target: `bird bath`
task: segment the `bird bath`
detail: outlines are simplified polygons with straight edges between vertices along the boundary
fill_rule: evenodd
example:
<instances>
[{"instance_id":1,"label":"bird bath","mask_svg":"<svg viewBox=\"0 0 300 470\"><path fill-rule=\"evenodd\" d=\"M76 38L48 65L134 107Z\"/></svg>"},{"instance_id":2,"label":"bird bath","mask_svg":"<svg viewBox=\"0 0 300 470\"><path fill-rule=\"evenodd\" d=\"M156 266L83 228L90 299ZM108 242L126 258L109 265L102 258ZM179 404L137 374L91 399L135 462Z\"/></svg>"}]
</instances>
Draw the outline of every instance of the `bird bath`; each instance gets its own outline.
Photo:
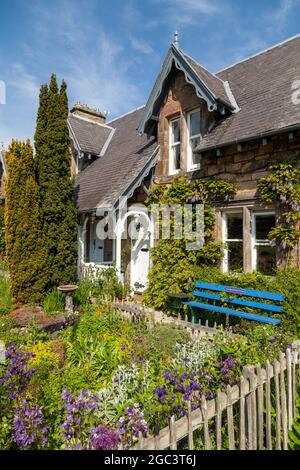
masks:
<instances>
[{"instance_id":1,"label":"bird bath","mask_svg":"<svg viewBox=\"0 0 300 470\"><path fill-rule=\"evenodd\" d=\"M78 286L74 285L66 285L62 286L59 286L57 289L65 294L66 294L65 301L65 311L68 313L73 313L74 310L73 297L72 295L75 290L78 289Z\"/></svg>"}]
</instances>

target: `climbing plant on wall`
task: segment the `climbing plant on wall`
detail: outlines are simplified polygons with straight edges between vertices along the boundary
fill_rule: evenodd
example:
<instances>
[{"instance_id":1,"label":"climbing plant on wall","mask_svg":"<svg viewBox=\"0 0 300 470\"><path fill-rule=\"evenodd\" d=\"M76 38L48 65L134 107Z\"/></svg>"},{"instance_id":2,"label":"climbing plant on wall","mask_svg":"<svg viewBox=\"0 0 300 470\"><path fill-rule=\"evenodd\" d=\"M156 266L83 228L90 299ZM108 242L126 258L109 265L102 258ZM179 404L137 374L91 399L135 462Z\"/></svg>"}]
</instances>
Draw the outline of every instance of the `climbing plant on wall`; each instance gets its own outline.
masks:
<instances>
[{"instance_id":1,"label":"climbing plant on wall","mask_svg":"<svg viewBox=\"0 0 300 470\"><path fill-rule=\"evenodd\" d=\"M277 246L283 250L290 251L296 244L300 235L299 225L300 217L300 171L293 162L285 162L269 166L271 171L269 176L260 179L258 185L258 189L261 201L265 203L276 203L279 212L278 225L269 232L269 238L273 246Z\"/></svg>"},{"instance_id":2,"label":"climbing plant on wall","mask_svg":"<svg viewBox=\"0 0 300 470\"><path fill-rule=\"evenodd\" d=\"M175 239L172 233L169 239L163 239L158 241L152 251L152 266L149 273L149 286L144 296L145 302L157 308L162 308L166 306L168 293L174 293L187 292L191 290L191 284L194 280L196 268L201 265L208 265L217 266L223 255L222 250L223 244L214 241L215 223L215 216L211 201L224 201L230 199L237 192L237 186L233 183L215 179L202 179L191 182L184 177L176 176L171 185L156 184L151 188L149 197L147 202L149 207L158 204L179 205L204 203L204 218L205 242L202 248L197 250L187 250L187 240L184 235L182 239Z\"/></svg>"}]
</instances>

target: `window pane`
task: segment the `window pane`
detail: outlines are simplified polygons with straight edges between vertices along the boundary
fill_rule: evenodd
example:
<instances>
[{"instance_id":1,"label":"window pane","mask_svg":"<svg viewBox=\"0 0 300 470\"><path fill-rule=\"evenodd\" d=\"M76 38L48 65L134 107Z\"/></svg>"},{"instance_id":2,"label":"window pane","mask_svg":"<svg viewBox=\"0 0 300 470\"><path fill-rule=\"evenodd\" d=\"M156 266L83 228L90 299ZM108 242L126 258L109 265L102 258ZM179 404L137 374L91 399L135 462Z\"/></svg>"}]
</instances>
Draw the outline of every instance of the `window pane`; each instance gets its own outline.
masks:
<instances>
[{"instance_id":1,"label":"window pane","mask_svg":"<svg viewBox=\"0 0 300 470\"><path fill-rule=\"evenodd\" d=\"M200 165L201 163L201 154L197 153L193 153L195 154L192 154L192 159L193 165Z\"/></svg>"},{"instance_id":2,"label":"window pane","mask_svg":"<svg viewBox=\"0 0 300 470\"><path fill-rule=\"evenodd\" d=\"M243 243L241 242L229 242L227 243L228 251L228 270L231 271L243 271Z\"/></svg>"},{"instance_id":3,"label":"window pane","mask_svg":"<svg viewBox=\"0 0 300 470\"><path fill-rule=\"evenodd\" d=\"M172 143L180 142L180 120L175 120L177 121L172 121Z\"/></svg>"},{"instance_id":4,"label":"window pane","mask_svg":"<svg viewBox=\"0 0 300 470\"><path fill-rule=\"evenodd\" d=\"M256 247L257 253L257 270L264 274L269 275L270 275L274 274L276 267L276 249L270 246L258 246Z\"/></svg>"},{"instance_id":5,"label":"window pane","mask_svg":"<svg viewBox=\"0 0 300 470\"><path fill-rule=\"evenodd\" d=\"M200 133L200 111L198 111L190 114L189 125L189 130L190 136L197 135L201 134Z\"/></svg>"},{"instance_id":6,"label":"window pane","mask_svg":"<svg viewBox=\"0 0 300 470\"><path fill-rule=\"evenodd\" d=\"M192 138L190 139L190 143L192 151L195 149L200 142L200 137L195 137L197 138Z\"/></svg>"},{"instance_id":7,"label":"window pane","mask_svg":"<svg viewBox=\"0 0 300 470\"><path fill-rule=\"evenodd\" d=\"M236 239L243 240L243 214L241 213L237 213L232 214L228 213L227 216L227 239Z\"/></svg>"},{"instance_id":8,"label":"window pane","mask_svg":"<svg viewBox=\"0 0 300 470\"><path fill-rule=\"evenodd\" d=\"M271 229L275 227L275 215L265 215L267 216L261 215L257 215L256 218L256 240L266 240L268 239L268 235Z\"/></svg>"},{"instance_id":9,"label":"window pane","mask_svg":"<svg viewBox=\"0 0 300 470\"><path fill-rule=\"evenodd\" d=\"M174 168L175 170L179 170L181 168L180 155L180 145L178 145L173 148Z\"/></svg>"},{"instance_id":10,"label":"window pane","mask_svg":"<svg viewBox=\"0 0 300 470\"><path fill-rule=\"evenodd\" d=\"M112 262L113 258L113 240L108 238L107 237L104 241L104 253L103 258L104 256L104 262Z\"/></svg>"}]
</instances>

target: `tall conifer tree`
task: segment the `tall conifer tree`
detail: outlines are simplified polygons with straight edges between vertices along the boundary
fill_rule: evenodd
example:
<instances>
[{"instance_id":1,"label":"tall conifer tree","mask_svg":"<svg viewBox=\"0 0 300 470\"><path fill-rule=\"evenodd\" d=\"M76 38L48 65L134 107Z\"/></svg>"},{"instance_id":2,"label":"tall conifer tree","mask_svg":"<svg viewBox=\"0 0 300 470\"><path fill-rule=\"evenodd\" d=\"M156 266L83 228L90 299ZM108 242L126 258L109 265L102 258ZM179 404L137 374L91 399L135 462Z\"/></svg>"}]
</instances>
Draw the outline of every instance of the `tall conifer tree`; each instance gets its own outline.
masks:
<instances>
[{"instance_id":1,"label":"tall conifer tree","mask_svg":"<svg viewBox=\"0 0 300 470\"><path fill-rule=\"evenodd\" d=\"M25 302L32 301L40 301L45 285L44 265L45 255L41 235L41 222L39 200L39 190L35 178L33 152L30 141L25 142L12 141L6 155L7 169L7 175L5 183L6 197L5 224L6 251L9 265L10 279L12 294L16 300Z\"/></svg>"},{"instance_id":2,"label":"tall conifer tree","mask_svg":"<svg viewBox=\"0 0 300 470\"><path fill-rule=\"evenodd\" d=\"M66 91L66 84L64 80L59 91L57 85L56 76L52 74L49 89L45 86L41 87L40 100L35 137L37 178L40 185L42 221L42 227L44 244L47 249L46 273L48 280L47 291L61 284L68 283L74 279L76 272L77 250L77 234L76 211L72 200L73 188L70 167L71 160L70 149L70 142L67 123L68 109L68 103Z\"/></svg>"}]
</instances>

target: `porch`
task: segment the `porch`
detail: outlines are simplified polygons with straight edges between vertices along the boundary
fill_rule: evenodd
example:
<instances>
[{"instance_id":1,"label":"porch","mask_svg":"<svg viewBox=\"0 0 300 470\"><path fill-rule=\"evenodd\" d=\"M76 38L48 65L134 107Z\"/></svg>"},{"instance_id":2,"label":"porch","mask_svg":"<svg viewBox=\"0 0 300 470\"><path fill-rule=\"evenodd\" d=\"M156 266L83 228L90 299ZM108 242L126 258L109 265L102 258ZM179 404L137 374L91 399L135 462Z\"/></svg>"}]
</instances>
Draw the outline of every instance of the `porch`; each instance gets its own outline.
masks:
<instances>
[{"instance_id":1,"label":"porch","mask_svg":"<svg viewBox=\"0 0 300 470\"><path fill-rule=\"evenodd\" d=\"M92 213L86 214L81 217L78 233L78 245L79 249L78 264L78 277L81 278L85 276L96 276L102 270L112 268L116 269L120 281L123 285L127 285L133 293L141 293L146 289L147 285L148 272L150 265L150 248L152 244L151 230L150 225L151 223L146 214L146 208L143 206L131 208L126 211L117 211L112 217L113 221L106 217L98 217Z\"/></svg>"}]
</instances>

